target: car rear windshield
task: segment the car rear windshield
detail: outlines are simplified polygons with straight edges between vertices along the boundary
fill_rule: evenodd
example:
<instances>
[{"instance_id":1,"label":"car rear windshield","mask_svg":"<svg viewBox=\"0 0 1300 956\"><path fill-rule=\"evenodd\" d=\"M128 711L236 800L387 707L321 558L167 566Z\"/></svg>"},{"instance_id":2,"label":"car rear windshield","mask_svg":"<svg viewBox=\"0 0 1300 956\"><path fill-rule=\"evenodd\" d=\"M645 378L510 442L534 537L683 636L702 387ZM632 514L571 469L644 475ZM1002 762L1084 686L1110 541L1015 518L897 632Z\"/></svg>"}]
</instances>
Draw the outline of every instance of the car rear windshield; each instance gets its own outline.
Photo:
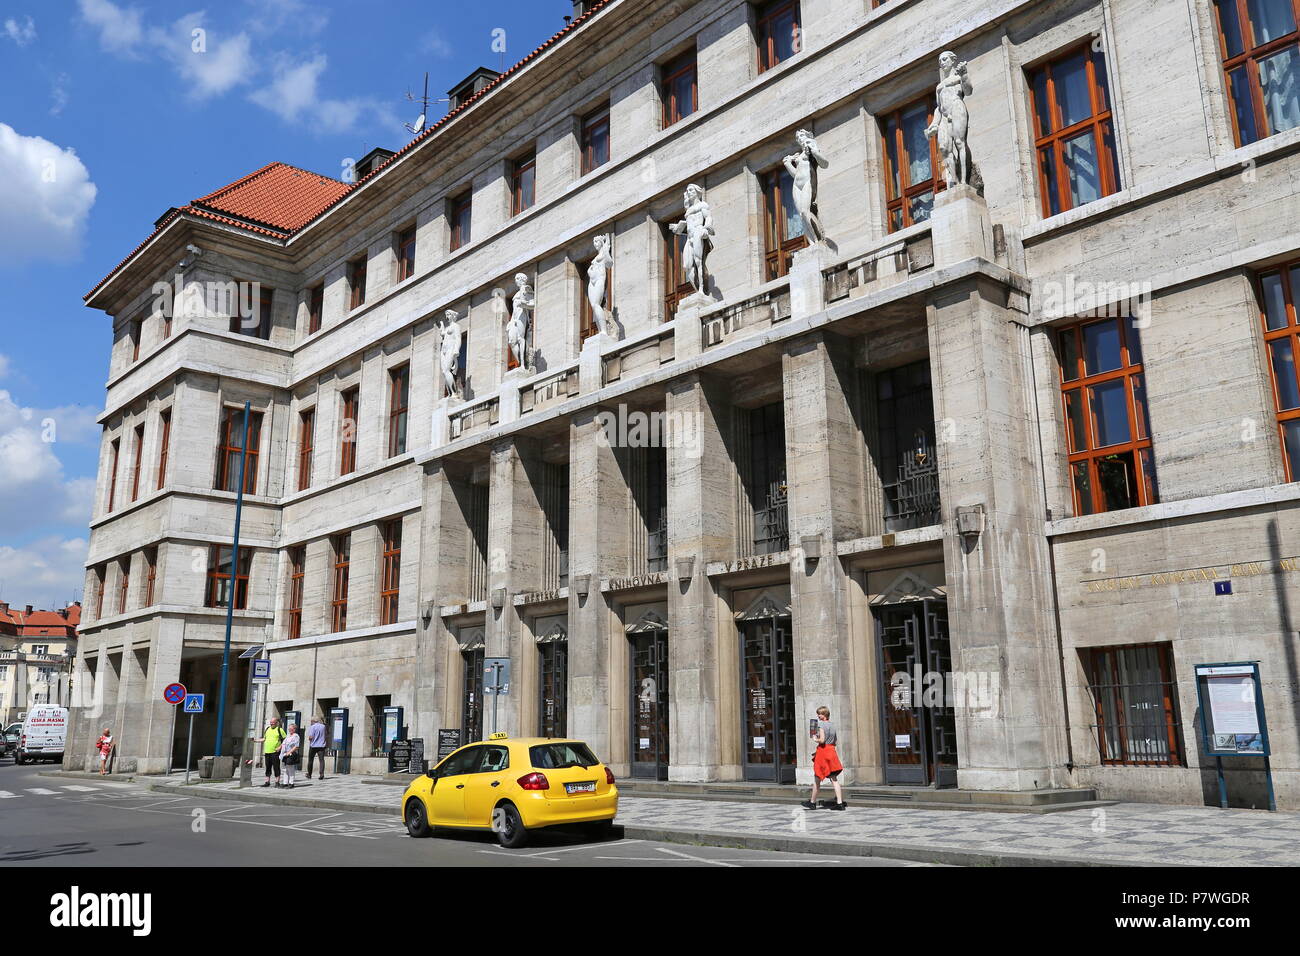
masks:
<instances>
[{"instance_id":1,"label":"car rear windshield","mask_svg":"<svg viewBox=\"0 0 1300 956\"><path fill-rule=\"evenodd\" d=\"M531 765L538 769L560 769L577 766L590 767L597 765L599 761L584 743L554 743L534 746L529 749Z\"/></svg>"}]
</instances>

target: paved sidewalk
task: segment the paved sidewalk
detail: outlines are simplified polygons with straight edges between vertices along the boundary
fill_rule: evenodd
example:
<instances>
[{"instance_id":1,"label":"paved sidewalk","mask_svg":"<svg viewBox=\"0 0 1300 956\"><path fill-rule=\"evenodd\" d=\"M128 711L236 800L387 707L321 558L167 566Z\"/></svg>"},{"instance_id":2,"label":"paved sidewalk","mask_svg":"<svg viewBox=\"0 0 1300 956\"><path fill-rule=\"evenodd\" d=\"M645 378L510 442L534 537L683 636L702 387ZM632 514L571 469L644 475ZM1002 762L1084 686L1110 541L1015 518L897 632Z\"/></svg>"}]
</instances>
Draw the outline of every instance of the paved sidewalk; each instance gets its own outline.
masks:
<instances>
[{"instance_id":1,"label":"paved sidewalk","mask_svg":"<svg viewBox=\"0 0 1300 956\"><path fill-rule=\"evenodd\" d=\"M901 808L850 808L843 812L820 810L808 812L783 804L623 796L618 819L629 838L801 852L848 854L963 865L1234 866L1294 866L1300 859L1300 813L1121 803L1102 808L1036 815ZM194 784L186 790L224 799L397 814L404 788L399 784L374 782L354 774L301 783L292 790L256 787L239 791L235 782ZM159 788L183 787L183 777L140 777L137 781Z\"/></svg>"}]
</instances>

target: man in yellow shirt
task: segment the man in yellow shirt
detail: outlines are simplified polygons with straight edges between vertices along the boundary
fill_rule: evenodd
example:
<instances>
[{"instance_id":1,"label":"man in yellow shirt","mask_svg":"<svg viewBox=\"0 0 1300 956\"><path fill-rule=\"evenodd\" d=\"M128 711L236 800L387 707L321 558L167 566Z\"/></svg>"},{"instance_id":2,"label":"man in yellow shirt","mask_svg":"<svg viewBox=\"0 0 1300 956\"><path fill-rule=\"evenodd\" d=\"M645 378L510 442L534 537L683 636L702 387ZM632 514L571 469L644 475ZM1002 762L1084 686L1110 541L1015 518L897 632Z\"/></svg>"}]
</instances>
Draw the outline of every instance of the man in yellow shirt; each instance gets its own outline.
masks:
<instances>
[{"instance_id":1,"label":"man in yellow shirt","mask_svg":"<svg viewBox=\"0 0 1300 956\"><path fill-rule=\"evenodd\" d=\"M264 744L263 755L266 777L263 787L271 787L273 778L275 787L280 787L280 748L285 738L285 732L280 728L278 717L272 716L261 740Z\"/></svg>"}]
</instances>

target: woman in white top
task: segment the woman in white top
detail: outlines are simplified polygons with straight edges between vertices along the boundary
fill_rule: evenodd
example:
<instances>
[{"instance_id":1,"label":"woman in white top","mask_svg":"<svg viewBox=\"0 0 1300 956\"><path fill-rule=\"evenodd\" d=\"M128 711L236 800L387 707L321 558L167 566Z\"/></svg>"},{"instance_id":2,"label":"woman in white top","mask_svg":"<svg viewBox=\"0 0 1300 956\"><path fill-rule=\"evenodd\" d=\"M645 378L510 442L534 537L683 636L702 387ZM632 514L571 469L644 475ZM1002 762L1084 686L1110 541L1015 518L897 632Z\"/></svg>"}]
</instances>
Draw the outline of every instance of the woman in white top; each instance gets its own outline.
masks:
<instances>
[{"instance_id":1,"label":"woman in white top","mask_svg":"<svg viewBox=\"0 0 1300 956\"><path fill-rule=\"evenodd\" d=\"M300 738L296 724L290 723L288 730L288 734L282 744L280 751L282 774L282 785L293 789L297 763L299 762Z\"/></svg>"}]
</instances>

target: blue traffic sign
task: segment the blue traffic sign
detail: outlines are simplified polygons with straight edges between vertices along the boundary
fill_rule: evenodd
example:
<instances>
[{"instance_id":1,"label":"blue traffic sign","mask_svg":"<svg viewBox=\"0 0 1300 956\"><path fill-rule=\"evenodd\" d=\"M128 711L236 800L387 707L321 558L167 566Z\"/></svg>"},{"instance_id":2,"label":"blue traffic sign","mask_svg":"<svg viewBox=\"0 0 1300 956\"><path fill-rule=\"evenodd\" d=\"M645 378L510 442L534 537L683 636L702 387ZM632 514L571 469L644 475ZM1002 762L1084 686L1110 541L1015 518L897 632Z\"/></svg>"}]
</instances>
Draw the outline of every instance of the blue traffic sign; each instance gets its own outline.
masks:
<instances>
[{"instance_id":1,"label":"blue traffic sign","mask_svg":"<svg viewBox=\"0 0 1300 956\"><path fill-rule=\"evenodd\" d=\"M258 659L253 661L253 668L252 683L269 683L271 675L271 662L269 658Z\"/></svg>"},{"instance_id":2,"label":"blue traffic sign","mask_svg":"<svg viewBox=\"0 0 1300 956\"><path fill-rule=\"evenodd\" d=\"M205 694L188 694L184 701L183 711L188 714L196 714L203 713L204 710Z\"/></svg>"},{"instance_id":3,"label":"blue traffic sign","mask_svg":"<svg viewBox=\"0 0 1300 956\"><path fill-rule=\"evenodd\" d=\"M187 694L187 689L182 683L172 683L167 686L164 691L164 699L166 703L174 705L181 703L185 698Z\"/></svg>"}]
</instances>

